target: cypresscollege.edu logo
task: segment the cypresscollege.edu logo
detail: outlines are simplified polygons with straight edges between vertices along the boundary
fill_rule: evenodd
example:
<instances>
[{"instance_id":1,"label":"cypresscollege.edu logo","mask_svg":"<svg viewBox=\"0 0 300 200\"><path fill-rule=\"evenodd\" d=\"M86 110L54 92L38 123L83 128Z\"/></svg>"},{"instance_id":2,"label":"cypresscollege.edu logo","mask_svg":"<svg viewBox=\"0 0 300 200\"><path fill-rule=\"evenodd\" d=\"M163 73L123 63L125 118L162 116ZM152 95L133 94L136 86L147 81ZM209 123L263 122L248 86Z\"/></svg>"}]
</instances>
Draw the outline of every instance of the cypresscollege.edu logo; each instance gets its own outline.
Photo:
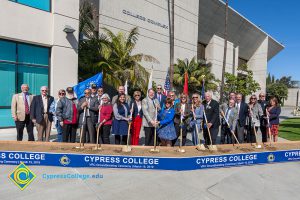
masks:
<instances>
[{"instance_id":1,"label":"cypresscollege.edu logo","mask_svg":"<svg viewBox=\"0 0 300 200\"><path fill-rule=\"evenodd\" d=\"M18 165L8 177L12 182L22 190L24 190L36 177L36 175L22 162Z\"/></svg>"}]
</instances>

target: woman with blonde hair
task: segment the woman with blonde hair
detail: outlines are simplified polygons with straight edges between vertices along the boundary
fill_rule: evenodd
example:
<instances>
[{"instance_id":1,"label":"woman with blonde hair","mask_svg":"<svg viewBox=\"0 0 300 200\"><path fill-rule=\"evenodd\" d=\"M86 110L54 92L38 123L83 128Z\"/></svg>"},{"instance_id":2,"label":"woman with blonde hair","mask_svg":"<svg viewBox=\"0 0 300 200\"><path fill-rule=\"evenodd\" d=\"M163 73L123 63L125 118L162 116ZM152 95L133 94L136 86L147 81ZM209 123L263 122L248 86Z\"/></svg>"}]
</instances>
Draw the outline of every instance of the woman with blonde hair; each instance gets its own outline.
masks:
<instances>
[{"instance_id":1,"label":"woman with blonde hair","mask_svg":"<svg viewBox=\"0 0 300 200\"><path fill-rule=\"evenodd\" d=\"M180 96L180 102L175 105L175 112L174 123L177 137L172 141L172 145L174 146L180 134L181 128L182 130L182 146L185 146L186 139L187 133L188 120L190 115L190 106L188 103L188 97L187 95L182 93Z\"/></svg>"},{"instance_id":2,"label":"woman with blonde hair","mask_svg":"<svg viewBox=\"0 0 300 200\"><path fill-rule=\"evenodd\" d=\"M191 117L192 119L190 123L191 130L192 136L192 141L194 145L198 145L198 136L197 132L196 127L197 126L199 133L202 129L202 126L201 126L203 118L203 113L204 107L201 102L200 96L198 93L194 93L192 96L191 114Z\"/></svg>"},{"instance_id":3,"label":"woman with blonde hair","mask_svg":"<svg viewBox=\"0 0 300 200\"><path fill-rule=\"evenodd\" d=\"M131 137L131 145L138 145L139 143L139 137L142 124L143 112L142 108L141 93L140 91L136 90L133 95L133 101L131 101L131 105L130 108L133 108L132 112L132 116Z\"/></svg>"}]
</instances>

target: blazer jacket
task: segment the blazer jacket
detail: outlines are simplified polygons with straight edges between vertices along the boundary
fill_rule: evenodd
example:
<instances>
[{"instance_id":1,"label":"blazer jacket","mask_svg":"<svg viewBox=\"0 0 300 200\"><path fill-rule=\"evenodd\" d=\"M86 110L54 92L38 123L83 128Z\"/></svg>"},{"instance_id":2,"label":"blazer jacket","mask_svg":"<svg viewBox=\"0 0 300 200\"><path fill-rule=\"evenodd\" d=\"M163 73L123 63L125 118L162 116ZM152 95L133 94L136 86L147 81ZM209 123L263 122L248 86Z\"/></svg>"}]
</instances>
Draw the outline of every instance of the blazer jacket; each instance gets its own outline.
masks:
<instances>
[{"instance_id":1,"label":"blazer jacket","mask_svg":"<svg viewBox=\"0 0 300 200\"><path fill-rule=\"evenodd\" d=\"M36 119L36 121L39 125L43 120L44 111L44 107L42 97L41 95L36 95L38 96L34 96L32 102L30 106L30 113L31 119ZM53 120L53 113L51 113L49 112L50 106L54 100L54 97L47 95L47 112L49 121L52 122Z\"/></svg>"},{"instance_id":2,"label":"blazer jacket","mask_svg":"<svg viewBox=\"0 0 300 200\"><path fill-rule=\"evenodd\" d=\"M158 108L157 112L159 112L160 108L160 105L158 100L156 99L151 100L148 96L142 100L142 106L143 116L142 125L145 127L153 127L153 124L152 126L151 121L156 119L155 112L155 106L159 107Z\"/></svg>"},{"instance_id":3,"label":"blazer jacket","mask_svg":"<svg viewBox=\"0 0 300 200\"><path fill-rule=\"evenodd\" d=\"M18 121L24 121L25 119L25 105L24 100L23 93L19 93L14 95L13 94L11 105L11 111L12 117L17 117L18 119ZM33 99L33 95L29 94L28 93L29 97L29 103L28 101L29 108L30 110L30 106Z\"/></svg>"},{"instance_id":4,"label":"blazer jacket","mask_svg":"<svg viewBox=\"0 0 300 200\"><path fill-rule=\"evenodd\" d=\"M98 120L99 102L97 98L98 97L90 97L89 109L89 113L91 118L94 123L97 123ZM83 97L79 100L78 105L79 120L79 124L81 127L82 123L84 114L84 109L81 108L81 105L86 101L86 97ZM87 109L85 115L87 116Z\"/></svg>"},{"instance_id":5,"label":"blazer jacket","mask_svg":"<svg viewBox=\"0 0 300 200\"><path fill-rule=\"evenodd\" d=\"M208 123L212 123L212 128L215 128L220 126L219 108L219 103L215 100L212 99L208 105L206 101L203 101L204 109L206 115L207 121ZM204 119L204 123L206 123L205 118Z\"/></svg>"}]
</instances>

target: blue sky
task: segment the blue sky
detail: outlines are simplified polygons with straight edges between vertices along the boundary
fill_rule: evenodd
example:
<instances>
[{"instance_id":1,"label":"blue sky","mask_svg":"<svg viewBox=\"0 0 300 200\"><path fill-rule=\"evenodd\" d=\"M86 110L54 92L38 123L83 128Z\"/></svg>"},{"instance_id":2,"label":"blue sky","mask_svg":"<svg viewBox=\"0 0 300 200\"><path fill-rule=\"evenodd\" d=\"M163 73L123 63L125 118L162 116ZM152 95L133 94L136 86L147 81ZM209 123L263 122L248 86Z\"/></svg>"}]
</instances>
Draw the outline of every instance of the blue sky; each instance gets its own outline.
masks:
<instances>
[{"instance_id":1,"label":"blue sky","mask_svg":"<svg viewBox=\"0 0 300 200\"><path fill-rule=\"evenodd\" d=\"M292 76L292 80L300 80L300 65L299 67L300 59L300 0L229 0L229 6L231 7L247 18L278 41L282 43L286 47L268 62L268 72L272 73L277 78L284 76Z\"/></svg>"}]
</instances>

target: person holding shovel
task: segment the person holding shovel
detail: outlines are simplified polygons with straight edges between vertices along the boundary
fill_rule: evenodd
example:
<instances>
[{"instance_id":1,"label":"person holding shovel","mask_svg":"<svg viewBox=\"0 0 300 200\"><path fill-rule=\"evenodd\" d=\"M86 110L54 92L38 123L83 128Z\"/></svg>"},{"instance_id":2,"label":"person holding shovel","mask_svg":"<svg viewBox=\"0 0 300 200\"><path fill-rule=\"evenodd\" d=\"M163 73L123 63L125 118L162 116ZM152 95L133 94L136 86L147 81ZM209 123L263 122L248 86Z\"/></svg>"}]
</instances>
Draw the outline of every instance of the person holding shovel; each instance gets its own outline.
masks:
<instances>
[{"instance_id":1,"label":"person holding shovel","mask_svg":"<svg viewBox=\"0 0 300 200\"><path fill-rule=\"evenodd\" d=\"M198 131L200 131L202 130L202 126L201 126L203 118L203 113L204 107L201 103L200 95L196 93L195 92L192 96L191 116L191 120L192 119L190 123L192 137L192 141L195 146L198 145L198 134L196 129L196 125L198 127ZM195 121L194 119L195 117Z\"/></svg>"}]
</instances>

